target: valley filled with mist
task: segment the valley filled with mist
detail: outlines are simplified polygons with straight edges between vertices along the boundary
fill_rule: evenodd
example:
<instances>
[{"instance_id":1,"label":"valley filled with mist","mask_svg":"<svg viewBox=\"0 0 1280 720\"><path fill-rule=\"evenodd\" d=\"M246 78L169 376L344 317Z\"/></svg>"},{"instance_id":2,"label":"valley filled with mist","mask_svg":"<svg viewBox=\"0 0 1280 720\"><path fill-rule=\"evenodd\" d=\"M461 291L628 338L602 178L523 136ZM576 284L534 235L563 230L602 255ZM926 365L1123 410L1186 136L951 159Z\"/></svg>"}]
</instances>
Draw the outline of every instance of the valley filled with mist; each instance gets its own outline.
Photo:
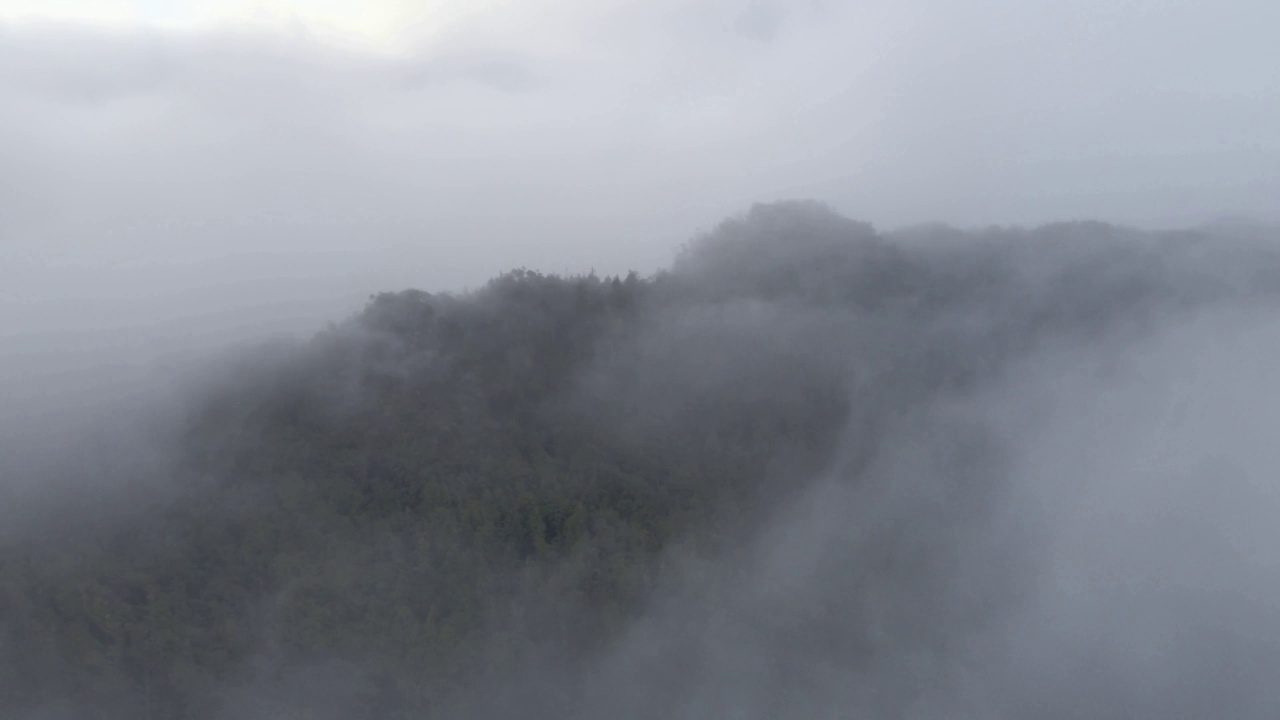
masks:
<instances>
[{"instance_id":1,"label":"valley filled with mist","mask_svg":"<svg viewBox=\"0 0 1280 720\"><path fill-rule=\"evenodd\" d=\"M15 718L267 719L412 718L1266 718L1280 711L1280 608L1277 604L1280 392L1271 361L1280 349L1280 235L1266 225L1221 224L1178 231L1145 231L1092 222L966 231L932 225L882 232L812 201L757 204L687 243L663 271L607 276L510 271L471 291L394 290L371 297L361 312L310 335L216 352L128 407L104 404L98 419L6 457L0 575L0 713Z\"/></svg>"}]
</instances>

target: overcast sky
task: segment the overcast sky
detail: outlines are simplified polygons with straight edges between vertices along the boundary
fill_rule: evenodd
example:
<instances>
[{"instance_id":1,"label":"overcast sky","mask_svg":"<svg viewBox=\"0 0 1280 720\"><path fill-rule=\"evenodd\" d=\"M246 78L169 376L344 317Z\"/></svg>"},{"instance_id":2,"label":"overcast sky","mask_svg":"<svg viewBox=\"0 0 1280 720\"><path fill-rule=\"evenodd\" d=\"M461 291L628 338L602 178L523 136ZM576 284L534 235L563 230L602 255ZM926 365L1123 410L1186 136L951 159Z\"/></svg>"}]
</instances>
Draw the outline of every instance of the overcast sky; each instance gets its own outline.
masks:
<instances>
[{"instance_id":1,"label":"overcast sky","mask_svg":"<svg viewBox=\"0 0 1280 720\"><path fill-rule=\"evenodd\" d=\"M2 0L0 12L0 368L9 381L54 375L68 364L123 362L288 328L303 332L356 311L367 294L385 289L473 287L495 272L521 265L554 272L653 270L688 236L759 199L816 198L880 227L939 220L965 225L1093 218L1153 226L1179 225L1225 214L1277 219L1280 184L1280 3L1270 0L447 0Z\"/></svg>"}]
</instances>

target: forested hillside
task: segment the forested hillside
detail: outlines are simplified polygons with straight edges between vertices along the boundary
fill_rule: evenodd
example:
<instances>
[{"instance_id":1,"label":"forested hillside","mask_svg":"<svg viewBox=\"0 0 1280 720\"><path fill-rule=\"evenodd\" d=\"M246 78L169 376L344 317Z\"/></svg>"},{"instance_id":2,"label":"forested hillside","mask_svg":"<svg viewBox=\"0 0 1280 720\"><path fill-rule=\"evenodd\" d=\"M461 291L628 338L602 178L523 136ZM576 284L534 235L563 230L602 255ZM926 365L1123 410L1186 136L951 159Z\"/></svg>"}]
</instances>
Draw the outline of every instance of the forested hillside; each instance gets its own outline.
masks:
<instances>
[{"instance_id":1,"label":"forested hillside","mask_svg":"<svg viewBox=\"0 0 1280 720\"><path fill-rule=\"evenodd\" d=\"M1280 253L1243 236L1224 239L1207 232L1147 233L1088 223L970 232L934 227L884 234L811 203L760 205L688 244L666 270L651 277L561 277L517 269L467 293L391 292L372 297L362 312L307 339L235 355L189 388L182 422L167 428L166 492L132 497L130 510L100 522L60 524L54 511L42 532L16 536L0 547L0 715L22 718L288 718L603 717L590 680L600 660L674 588L704 581L707 568L733 573L736 554L820 477L857 487L896 431L920 408L974 391L1036 349L1140 336L1163 316L1224 303L1265 303L1280 287ZM819 641L805 634L824 626L826 668L856 676L883 647L859 628L860 588L916 588L949 609L923 601L895 610L921 647L945 647L971 602L929 587L946 543L913 543L911 519L866 552L843 600L809 608L793 630L777 631L797 658ZM956 480L936 491L979 506L1000 483L999 463L982 436L959 433L944 440ZM680 670L678 655L657 651L637 679ZM656 704L620 716L675 717L698 706ZM907 566L887 562L897 547L916 553ZM960 530L936 519L928 524L945 538Z\"/></svg>"}]
</instances>

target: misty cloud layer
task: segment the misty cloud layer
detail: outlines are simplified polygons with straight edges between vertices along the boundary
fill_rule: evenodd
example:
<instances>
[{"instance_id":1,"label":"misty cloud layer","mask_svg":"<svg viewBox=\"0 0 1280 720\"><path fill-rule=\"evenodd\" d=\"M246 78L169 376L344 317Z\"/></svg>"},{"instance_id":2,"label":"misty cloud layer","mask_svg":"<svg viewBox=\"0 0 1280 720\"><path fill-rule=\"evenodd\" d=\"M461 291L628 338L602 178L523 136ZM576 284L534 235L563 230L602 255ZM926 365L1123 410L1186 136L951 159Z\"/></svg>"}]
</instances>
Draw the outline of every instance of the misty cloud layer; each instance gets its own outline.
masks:
<instances>
[{"instance_id":1,"label":"misty cloud layer","mask_svg":"<svg viewBox=\"0 0 1280 720\"><path fill-rule=\"evenodd\" d=\"M296 31L231 26L166 30L0 20L0 554L0 572L31 546L56 555L48 577L59 571L96 552L125 570L107 584L148 575L130 564L206 551L206 536L165 535L170 526L214 529L280 510L250 491L279 446L388 421L393 398L428 390L462 407L445 427L492 428L469 404L521 407L520 427L563 427L638 463L643 497L701 509L696 469L741 469L713 509L623 576L641 602L612 616L583 600L581 573L632 552L623 529L597 517L591 543L554 562L486 558L464 547L422 550L445 568L507 568L472 642L501 659L469 676L482 687L431 707L433 717L722 718L1272 718L1280 708L1280 628L1274 399L1280 184L1280 5L1266 0L1143 2L657 0L562 1L460 8L397 52L365 52ZM391 585L415 559L388 523L333 530L321 577L272 576L237 620L256 634L230 674L172 680L168 697L215 699L224 720L253 720L306 710L321 718L417 716L412 691L371 705L379 676L432 679L449 673L331 654L294 662L282 648L303 593L338 576ZM42 719L151 713L151 689L77 686L65 646L19 631L56 610L26 601L17 580L0 588L0 707ZM239 425L208 408L257 402L289 419ZM333 452L370 477L403 478L343 448ZM561 279L487 280L516 266L567 275ZM778 447L742 442L750 434L804 438ZM349 318L371 295L415 286L435 294L383 296ZM193 449L184 434L193 422L216 439ZM575 275L642 273L613 285ZM456 368L457 357L486 357L492 367ZM114 541L149 553L109 555ZM36 646L29 664L9 654Z\"/></svg>"},{"instance_id":2,"label":"misty cloud layer","mask_svg":"<svg viewBox=\"0 0 1280 720\"><path fill-rule=\"evenodd\" d=\"M467 287L510 267L611 272L659 268L669 247L751 202L809 196L888 226L939 219L963 225L1094 219L1170 227L1230 214L1274 220L1280 120L1271 28L1278 20L1273 2L1091 3L1032 9L1015 2L793 3L704 0L694 3L537 3L460 13L404 55L376 56L253 29L150 31L14 22L0 28L0 318L5 393L57 381L94 385L86 356L144 376L153 357L208 350L226 342L317 327L389 286Z\"/></svg>"},{"instance_id":3,"label":"misty cloud layer","mask_svg":"<svg viewBox=\"0 0 1280 720\"><path fill-rule=\"evenodd\" d=\"M1274 519L1280 498L1267 436L1275 424L1268 359L1279 345L1274 248L1246 260L1223 238L1145 236L1096 225L1050 228L1014 237L922 233L934 241L899 254L859 224L833 225L780 208L721 231L731 241L690 276L708 305L657 318L635 341L641 379L629 414L660 408L662 422L688 433L673 405L693 414L708 394L747 413L759 392L800 399L807 381L822 385L843 374L851 397L849 425L827 472L789 480L798 486L742 547L677 573L646 614L588 675L580 696L553 694L547 717L580 703L577 717L671 718L1022 717L1268 717L1280 707L1270 681L1280 664ZM870 288L886 306L870 312L805 295ZM733 299L789 275L804 266L773 301ZM950 302L922 310L911 280L936 287ZM620 401L598 382L590 387L606 406ZM529 701L519 697L491 712L499 718ZM865 272L864 280L830 279L832 270ZM841 243L861 235L867 244L857 249ZM908 277L933 265L938 277Z\"/></svg>"},{"instance_id":4,"label":"misty cloud layer","mask_svg":"<svg viewBox=\"0 0 1280 720\"><path fill-rule=\"evenodd\" d=\"M757 206L689 244L668 270L648 280L575 281L516 274L459 297L418 293L382 296L363 313L305 344L287 342L214 372L190 370L189 389L154 406L205 427L200 445L115 422L116 435L64 457L134 483L83 492L46 484L42 526L16 526L23 542L73 543L137 523L143 536L162 535L166 514L192 512L215 528L272 510L244 463L269 462L276 432L316 433L367 424L378 434L395 398L456 388L463 423L473 398L509 404L522 383L547 387L522 422L586 423L601 448L664 448L663 463L716 461L754 421L830 428L830 440L763 457L751 480L682 530L646 573L642 601L617 635L583 637L601 618L582 594L581 562L623 540L609 529L560 560L511 564L467 644L506 659L473 669L473 690L430 705L430 717L811 718L874 717L1270 717L1280 701L1268 682L1280 668L1274 518L1280 499L1273 484L1271 358L1280 343L1275 317L1280 263L1269 228L1233 225L1216 232L1149 233L1090 222L970 234L941 226L886 234L808 202ZM328 577L356 577L405 552L393 525L350 526L334 537L321 577L294 576L248 605L259 647L233 683L204 689L230 720L307 710L321 717L408 717L414 704L370 705L372 661L338 653L295 664L279 649L303 591ZM437 562L504 568L511 560L436 547ZM470 343L511 381L515 389L484 385L492 368L455 364ZM612 321L578 320L593 291L623 303ZM49 467L20 459L5 468L30 488ZM572 336L590 338L586 357L551 363ZM218 420L243 401L283 414ZM183 465L204 468L200 482L163 477ZM667 486L655 474L646 493L703 492ZM147 550L166 556L190 552L180 544ZM77 713L69 697L45 709ZM51 530L70 521L78 531L62 538ZM142 700L111 700L134 713ZM96 517L68 498L104 509Z\"/></svg>"},{"instance_id":5,"label":"misty cloud layer","mask_svg":"<svg viewBox=\"0 0 1280 720\"><path fill-rule=\"evenodd\" d=\"M1271 681L1280 662L1274 518L1280 507L1267 435L1274 424L1273 371L1259 364L1280 342L1274 318L1234 312L1169 323L1153 341L1120 341L1105 349L1037 356L992 390L909 417L877 450L878 460L851 485L839 466L832 479L819 479L752 544L737 578L684 594L636 627L606 666L585 717L814 717L1002 718L1269 717L1280 705Z\"/></svg>"}]
</instances>

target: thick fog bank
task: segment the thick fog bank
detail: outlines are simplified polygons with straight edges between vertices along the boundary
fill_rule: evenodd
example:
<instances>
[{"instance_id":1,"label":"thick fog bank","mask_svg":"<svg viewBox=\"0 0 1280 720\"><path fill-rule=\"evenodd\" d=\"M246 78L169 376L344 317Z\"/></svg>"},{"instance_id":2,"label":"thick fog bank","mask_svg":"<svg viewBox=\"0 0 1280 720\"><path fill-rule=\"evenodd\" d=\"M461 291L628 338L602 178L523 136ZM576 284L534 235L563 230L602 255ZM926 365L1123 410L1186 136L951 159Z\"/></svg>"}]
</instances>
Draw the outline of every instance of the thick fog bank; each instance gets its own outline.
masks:
<instances>
[{"instance_id":1,"label":"thick fog bank","mask_svg":"<svg viewBox=\"0 0 1280 720\"><path fill-rule=\"evenodd\" d=\"M1280 708L1273 680L1280 668L1280 607L1277 584L1280 453L1270 439L1280 422L1280 397L1272 358L1280 346L1280 322L1273 313L1227 311L1169 320L1144 339L1114 338L1099 348L1056 348L1028 359L977 393L937 399L898 425L854 485L844 465L815 480L800 500L780 512L730 567L703 568L718 579L686 586L634 627L588 684L585 717L737 717L1071 718L1272 717Z\"/></svg>"},{"instance_id":2,"label":"thick fog bank","mask_svg":"<svg viewBox=\"0 0 1280 720\"><path fill-rule=\"evenodd\" d=\"M649 422L680 424L708 394L745 409L771 396L804 397L807 382L842 388L849 398L847 425L825 472L790 478L794 486L741 545L709 557L680 551L648 610L610 649L570 680L542 666L458 715L494 717L542 706L539 716L650 718L1059 718L1272 717L1280 707L1270 679L1280 672L1280 603L1276 603L1280 457L1269 439L1280 422L1275 354L1280 345L1274 230L1233 223L1185 233L1150 234L1090 223L968 234L942 228L902 231L882 245L871 228L778 206L756 209L746 225L727 224L678 262L672 274L689 282L696 300L649 316L630 351L648 367L625 366L625 392L591 374L588 387L609 405L632 400L622 426L643 436Z\"/></svg>"},{"instance_id":3,"label":"thick fog bank","mask_svg":"<svg viewBox=\"0 0 1280 720\"><path fill-rule=\"evenodd\" d=\"M48 482L50 464L6 462L6 491L41 500L39 521L8 533L0 557L0 684L16 717L137 717L254 720L297 713L317 718L899 718L1266 718L1280 712L1280 606L1276 602L1280 452L1271 441L1280 399L1272 359L1280 348L1280 247L1271 228L1236 224L1157 234L1091 222L973 231L930 226L886 233L812 203L758 205L689 243L667 270L648 278L559 277L514 271L469 294L389 293L308 341L286 341L189 368L141 411L81 419L104 439L95 447L59 434L71 452L51 453L81 486Z\"/></svg>"}]
</instances>

